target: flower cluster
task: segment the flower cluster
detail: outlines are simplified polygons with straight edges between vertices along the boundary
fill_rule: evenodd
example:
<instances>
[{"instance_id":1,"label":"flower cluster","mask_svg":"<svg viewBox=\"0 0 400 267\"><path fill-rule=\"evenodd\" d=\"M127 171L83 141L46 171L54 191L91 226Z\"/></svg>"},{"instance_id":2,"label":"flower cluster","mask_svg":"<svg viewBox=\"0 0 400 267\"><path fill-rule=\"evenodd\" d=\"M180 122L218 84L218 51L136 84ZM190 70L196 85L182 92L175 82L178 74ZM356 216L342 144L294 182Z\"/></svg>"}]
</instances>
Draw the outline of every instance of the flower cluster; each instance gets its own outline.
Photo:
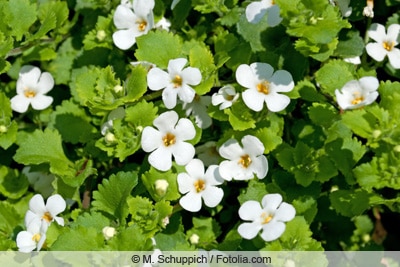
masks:
<instances>
[{"instance_id":1,"label":"flower cluster","mask_svg":"<svg viewBox=\"0 0 400 267\"><path fill-rule=\"evenodd\" d=\"M64 226L64 219L60 217L56 216L57 215L65 210L66 206L65 200L58 194L50 196L45 205L43 198L40 194L35 194L29 202L29 209L25 216L25 225L28 230L19 232L16 239L17 246L21 252L29 253L35 249L40 250L45 242L47 229L53 221L56 221L59 225Z\"/></svg>"}]
</instances>

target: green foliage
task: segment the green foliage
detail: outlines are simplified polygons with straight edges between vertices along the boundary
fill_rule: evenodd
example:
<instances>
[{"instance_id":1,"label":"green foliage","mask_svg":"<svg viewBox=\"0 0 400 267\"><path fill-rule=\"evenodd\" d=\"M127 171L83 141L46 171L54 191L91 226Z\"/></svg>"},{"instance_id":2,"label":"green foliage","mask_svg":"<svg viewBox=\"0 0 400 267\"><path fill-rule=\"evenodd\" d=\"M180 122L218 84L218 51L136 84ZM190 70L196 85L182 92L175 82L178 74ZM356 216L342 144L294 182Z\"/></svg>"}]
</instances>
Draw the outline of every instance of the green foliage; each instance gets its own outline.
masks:
<instances>
[{"instance_id":1,"label":"green foliage","mask_svg":"<svg viewBox=\"0 0 400 267\"><path fill-rule=\"evenodd\" d=\"M109 179L104 179L101 185L99 185L98 191L93 192L93 206L95 210L99 210L107 213L117 219L122 223L123 223L125 219L128 214L128 206L127 201L133 188L137 185L138 179L137 174L133 172L118 172L118 173L109 177Z\"/></svg>"},{"instance_id":2,"label":"green foliage","mask_svg":"<svg viewBox=\"0 0 400 267\"><path fill-rule=\"evenodd\" d=\"M338 190L330 193L330 199L335 210L340 214L344 216L351 217L357 216L362 214L369 206L369 196L367 192L363 190Z\"/></svg>"}]
</instances>

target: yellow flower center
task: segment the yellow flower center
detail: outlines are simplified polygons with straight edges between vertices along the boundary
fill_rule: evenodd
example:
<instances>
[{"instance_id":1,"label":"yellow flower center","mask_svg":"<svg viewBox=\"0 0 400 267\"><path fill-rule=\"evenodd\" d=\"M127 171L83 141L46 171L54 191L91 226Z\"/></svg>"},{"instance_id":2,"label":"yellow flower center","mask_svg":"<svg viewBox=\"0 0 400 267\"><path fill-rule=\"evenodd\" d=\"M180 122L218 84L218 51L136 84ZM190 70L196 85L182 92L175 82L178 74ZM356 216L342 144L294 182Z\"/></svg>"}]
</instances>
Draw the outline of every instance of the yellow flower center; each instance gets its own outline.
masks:
<instances>
[{"instance_id":1,"label":"yellow flower center","mask_svg":"<svg viewBox=\"0 0 400 267\"><path fill-rule=\"evenodd\" d=\"M383 45L382 43L384 49L388 51L391 51L392 50L394 46L394 42L392 41L385 41L384 43L383 41Z\"/></svg>"},{"instance_id":2,"label":"yellow flower center","mask_svg":"<svg viewBox=\"0 0 400 267\"><path fill-rule=\"evenodd\" d=\"M42 220L43 219L47 222L49 223L53 221L53 218L49 212L47 212L42 216Z\"/></svg>"},{"instance_id":3,"label":"yellow flower center","mask_svg":"<svg viewBox=\"0 0 400 267\"><path fill-rule=\"evenodd\" d=\"M179 75L175 75L174 79L172 81L173 85L174 83L174 88L177 88L182 86L182 77Z\"/></svg>"},{"instance_id":4,"label":"yellow flower center","mask_svg":"<svg viewBox=\"0 0 400 267\"><path fill-rule=\"evenodd\" d=\"M246 155L241 156L240 160L237 162L240 164L245 168L247 168L251 165L252 161L249 155L248 154L244 154Z\"/></svg>"},{"instance_id":5,"label":"yellow flower center","mask_svg":"<svg viewBox=\"0 0 400 267\"><path fill-rule=\"evenodd\" d=\"M265 212L264 211L261 215L261 220L262 218L261 222L262 224L266 224L270 222L273 218L273 216Z\"/></svg>"},{"instance_id":6,"label":"yellow flower center","mask_svg":"<svg viewBox=\"0 0 400 267\"><path fill-rule=\"evenodd\" d=\"M267 81L262 81L261 83L257 84L257 91L266 95L270 94L269 93L269 87L270 83Z\"/></svg>"},{"instance_id":7,"label":"yellow flower center","mask_svg":"<svg viewBox=\"0 0 400 267\"><path fill-rule=\"evenodd\" d=\"M203 191L204 189L205 191L206 184L204 180L203 179L199 179L194 182L194 186L195 188L197 193L199 193Z\"/></svg>"},{"instance_id":8,"label":"yellow flower center","mask_svg":"<svg viewBox=\"0 0 400 267\"><path fill-rule=\"evenodd\" d=\"M37 91L27 88L24 90L24 93L25 97L30 98L31 98L35 97L37 93L35 92Z\"/></svg>"},{"instance_id":9,"label":"yellow flower center","mask_svg":"<svg viewBox=\"0 0 400 267\"><path fill-rule=\"evenodd\" d=\"M355 92L353 95L354 98L353 99L351 102L352 105L356 105L362 102L363 100L364 102L364 97L362 96L360 92Z\"/></svg>"},{"instance_id":10,"label":"yellow flower center","mask_svg":"<svg viewBox=\"0 0 400 267\"><path fill-rule=\"evenodd\" d=\"M42 236L38 233L37 233L32 236L32 240L36 242L36 243L39 242L39 241L41 237Z\"/></svg>"},{"instance_id":11,"label":"yellow flower center","mask_svg":"<svg viewBox=\"0 0 400 267\"><path fill-rule=\"evenodd\" d=\"M176 138L174 134L168 132L162 139L165 146L167 147L172 145L176 143Z\"/></svg>"},{"instance_id":12,"label":"yellow flower center","mask_svg":"<svg viewBox=\"0 0 400 267\"><path fill-rule=\"evenodd\" d=\"M143 20L137 22L138 26L138 30L142 32L145 31L147 25L147 21Z\"/></svg>"}]
</instances>

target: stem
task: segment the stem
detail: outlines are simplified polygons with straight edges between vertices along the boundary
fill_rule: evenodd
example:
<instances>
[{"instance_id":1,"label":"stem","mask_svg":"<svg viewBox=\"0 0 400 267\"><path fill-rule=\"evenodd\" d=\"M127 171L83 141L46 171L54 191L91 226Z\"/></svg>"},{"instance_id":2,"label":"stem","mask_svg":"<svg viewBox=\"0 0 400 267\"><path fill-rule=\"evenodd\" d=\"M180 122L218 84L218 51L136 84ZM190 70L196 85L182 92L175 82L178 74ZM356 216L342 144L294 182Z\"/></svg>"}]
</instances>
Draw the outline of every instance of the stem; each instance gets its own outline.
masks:
<instances>
[{"instance_id":1,"label":"stem","mask_svg":"<svg viewBox=\"0 0 400 267\"><path fill-rule=\"evenodd\" d=\"M144 96L143 97L144 100L149 101L153 100L160 97L162 94L162 90L158 90L160 91L156 91L152 93L148 94Z\"/></svg>"}]
</instances>

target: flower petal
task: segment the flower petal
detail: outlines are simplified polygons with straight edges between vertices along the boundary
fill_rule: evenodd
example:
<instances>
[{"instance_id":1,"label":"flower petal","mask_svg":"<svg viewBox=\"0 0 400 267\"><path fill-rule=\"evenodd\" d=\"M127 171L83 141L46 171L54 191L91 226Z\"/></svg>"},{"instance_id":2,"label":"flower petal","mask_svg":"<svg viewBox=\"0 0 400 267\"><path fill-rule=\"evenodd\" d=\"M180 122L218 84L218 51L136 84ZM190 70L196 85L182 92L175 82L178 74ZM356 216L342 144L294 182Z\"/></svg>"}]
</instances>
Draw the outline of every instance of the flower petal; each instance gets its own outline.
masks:
<instances>
[{"instance_id":1,"label":"flower petal","mask_svg":"<svg viewBox=\"0 0 400 267\"><path fill-rule=\"evenodd\" d=\"M399 39L400 29L400 25L398 24L392 24L388 27L387 32L387 36L386 36L388 40L395 41L396 45L399 42L398 37Z\"/></svg>"},{"instance_id":2,"label":"flower petal","mask_svg":"<svg viewBox=\"0 0 400 267\"><path fill-rule=\"evenodd\" d=\"M281 203L282 201L282 197L281 195L276 193L277 194L268 194L264 196L261 203L262 203L262 205L263 209L270 213L275 213L276 210Z\"/></svg>"},{"instance_id":3,"label":"flower petal","mask_svg":"<svg viewBox=\"0 0 400 267\"><path fill-rule=\"evenodd\" d=\"M51 74L47 72L43 72L41 75L37 85L38 91L38 93L45 94L51 90L54 86L54 80Z\"/></svg>"},{"instance_id":4,"label":"flower petal","mask_svg":"<svg viewBox=\"0 0 400 267\"><path fill-rule=\"evenodd\" d=\"M185 168L188 174L194 179L196 179L203 178L205 173L204 172L204 165L202 161L198 159L192 159L186 166Z\"/></svg>"},{"instance_id":5,"label":"flower petal","mask_svg":"<svg viewBox=\"0 0 400 267\"><path fill-rule=\"evenodd\" d=\"M34 89L38 88L37 87L37 84L40 78L41 72L41 70L37 67L30 65L26 65L21 67L18 80L20 83L17 82L17 91L20 86L27 87Z\"/></svg>"},{"instance_id":6,"label":"flower petal","mask_svg":"<svg viewBox=\"0 0 400 267\"><path fill-rule=\"evenodd\" d=\"M373 92L377 90L379 86L379 82L377 78L369 76L367 76L359 79L359 83L360 83L362 89L367 91L369 92Z\"/></svg>"},{"instance_id":7,"label":"flower petal","mask_svg":"<svg viewBox=\"0 0 400 267\"><path fill-rule=\"evenodd\" d=\"M174 111L168 111L159 115L153 122L153 123L161 132L166 131L172 131L172 130L175 126L177 123L179 118L177 113Z\"/></svg>"},{"instance_id":8,"label":"flower petal","mask_svg":"<svg viewBox=\"0 0 400 267\"><path fill-rule=\"evenodd\" d=\"M250 167L251 167L252 172L253 172L257 175L258 179L262 179L265 178L268 172L268 162L265 156L261 155L253 159L253 161Z\"/></svg>"},{"instance_id":9,"label":"flower petal","mask_svg":"<svg viewBox=\"0 0 400 267\"><path fill-rule=\"evenodd\" d=\"M385 28L383 25L376 23L372 23L368 31L368 36L372 39L379 43L383 43L384 42L386 38L386 33Z\"/></svg>"},{"instance_id":10,"label":"flower petal","mask_svg":"<svg viewBox=\"0 0 400 267\"><path fill-rule=\"evenodd\" d=\"M197 85L201 82L202 76L200 70L197 68L192 67L188 67L184 69L183 69L181 73L182 78L184 83L186 83L190 85Z\"/></svg>"},{"instance_id":11,"label":"flower petal","mask_svg":"<svg viewBox=\"0 0 400 267\"><path fill-rule=\"evenodd\" d=\"M118 5L116 9L113 17L114 25L115 25L117 29L128 29L136 27L135 23L137 19L137 17L131 9L123 5Z\"/></svg>"},{"instance_id":12,"label":"flower petal","mask_svg":"<svg viewBox=\"0 0 400 267\"><path fill-rule=\"evenodd\" d=\"M56 195L51 196L47 199L46 206L47 209L50 214L54 217L65 210L66 206L66 203L62 196L58 194L54 194Z\"/></svg>"},{"instance_id":13,"label":"flower petal","mask_svg":"<svg viewBox=\"0 0 400 267\"><path fill-rule=\"evenodd\" d=\"M37 246L36 242L33 239L33 234L27 231L22 231L20 232L19 232L16 238L16 242L17 246L21 252L28 253L34 250Z\"/></svg>"},{"instance_id":14,"label":"flower petal","mask_svg":"<svg viewBox=\"0 0 400 267\"><path fill-rule=\"evenodd\" d=\"M368 55L370 56L375 60L379 62L383 60L387 54L387 51L383 48L382 43L368 43L366 46L366 50Z\"/></svg>"},{"instance_id":15,"label":"flower petal","mask_svg":"<svg viewBox=\"0 0 400 267\"><path fill-rule=\"evenodd\" d=\"M272 93L265 98L265 101L269 110L273 112L279 112L283 110L288 106L290 102L290 98L287 96L282 94Z\"/></svg>"},{"instance_id":16,"label":"flower petal","mask_svg":"<svg viewBox=\"0 0 400 267\"><path fill-rule=\"evenodd\" d=\"M37 194L33 196L29 202L29 209L36 214L36 215L40 217L47 211L45 205L43 197L39 194Z\"/></svg>"},{"instance_id":17,"label":"flower petal","mask_svg":"<svg viewBox=\"0 0 400 267\"><path fill-rule=\"evenodd\" d=\"M261 234L261 237L266 241L272 241L278 239L284 232L286 228L286 225L282 222L273 222L265 224L264 224L262 228L263 230Z\"/></svg>"},{"instance_id":18,"label":"flower petal","mask_svg":"<svg viewBox=\"0 0 400 267\"><path fill-rule=\"evenodd\" d=\"M247 20L251 23L258 23L263 17L266 13L267 11L267 7L261 2L251 2L246 8L246 16Z\"/></svg>"},{"instance_id":19,"label":"flower petal","mask_svg":"<svg viewBox=\"0 0 400 267\"><path fill-rule=\"evenodd\" d=\"M177 177L178 188L180 193L183 194L185 194L193 190L193 188L194 178L186 173L179 173Z\"/></svg>"},{"instance_id":20,"label":"flower petal","mask_svg":"<svg viewBox=\"0 0 400 267\"><path fill-rule=\"evenodd\" d=\"M175 133L177 138L182 141L191 140L196 136L196 132L195 128L193 124L190 120L186 118L181 118L176 125L175 129Z\"/></svg>"},{"instance_id":21,"label":"flower petal","mask_svg":"<svg viewBox=\"0 0 400 267\"><path fill-rule=\"evenodd\" d=\"M273 88L275 92L289 92L294 89L294 84L292 76L288 71L284 70L279 70L275 72L270 80L270 82L274 84Z\"/></svg>"},{"instance_id":22,"label":"flower petal","mask_svg":"<svg viewBox=\"0 0 400 267\"><path fill-rule=\"evenodd\" d=\"M400 50L397 48L393 48L391 52L389 54L388 52L388 57L389 61L393 68L398 69L400 69Z\"/></svg>"},{"instance_id":23,"label":"flower petal","mask_svg":"<svg viewBox=\"0 0 400 267\"><path fill-rule=\"evenodd\" d=\"M31 101L32 108L36 110L43 110L50 106L53 101L53 98L49 96L43 95L36 95Z\"/></svg>"},{"instance_id":24,"label":"flower petal","mask_svg":"<svg viewBox=\"0 0 400 267\"><path fill-rule=\"evenodd\" d=\"M155 5L155 1L153 0L135 0L133 3L133 9L135 12L137 14L144 17L146 16L153 11Z\"/></svg>"},{"instance_id":25,"label":"flower petal","mask_svg":"<svg viewBox=\"0 0 400 267\"><path fill-rule=\"evenodd\" d=\"M188 62L186 58L176 58L178 59L173 59L169 61L168 66L168 73L173 77L176 75L181 75L181 72L184 67L187 63Z\"/></svg>"},{"instance_id":26,"label":"flower petal","mask_svg":"<svg viewBox=\"0 0 400 267\"><path fill-rule=\"evenodd\" d=\"M157 148L163 145L162 140L162 136L160 132L155 129L151 127L147 126L148 127L145 127L142 133L141 141L141 145L142 149L146 152L151 152L155 150Z\"/></svg>"},{"instance_id":27,"label":"flower petal","mask_svg":"<svg viewBox=\"0 0 400 267\"><path fill-rule=\"evenodd\" d=\"M185 103L189 103L192 102L195 96L195 92L193 88L192 88L186 84L181 84L183 85L179 88L176 89L178 89L178 93L179 99Z\"/></svg>"},{"instance_id":28,"label":"flower petal","mask_svg":"<svg viewBox=\"0 0 400 267\"><path fill-rule=\"evenodd\" d=\"M259 202L257 201L250 200L243 203L239 209L238 214L239 212L239 216L242 220L251 221L257 221L259 217L263 211L261 207Z\"/></svg>"},{"instance_id":29,"label":"flower petal","mask_svg":"<svg viewBox=\"0 0 400 267\"><path fill-rule=\"evenodd\" d=\"M280 8L276 5L275 5L268 8L267 13L267 22L270 27L274 27L280 24L283 19L280 15Z\"/></svg>"},{"instance_id":30,"label":"flower petal","mask_svg":"<svg viewBox=\"0 0 400 267\"><path fill-rule=\"evenodd\" d=\"M243 238L248 239L253 239L258 233L261 229L262 228L260 224L256 223L252 222L254 223L244 223L240 224L238 228L238 232Z\"/></svg>"},{"instance_id":31,"label":"flower petal","mask_svg":"<svg viewBox=\"0 0 400 267\"><path fill-rule=\"evenodd\" d=\"M261 93L258 92L254 89L247 89L242 93L242 97L245 104L248 107L254 111L258 112L262 110L264 106L264 102L265 96Z\"/></svg>"},{"instance_id":32,"label":"flower petal","mask_svg":"<svg viewBox=\"0 0 400 267\"><path fill-rule=\"evenodd\" d=\"M25 113L28 109L29 106L31 102L31 100L27 98L23 95L17 95L10 99L11 103L11 106L12 110L13 110L20 113Z\"/></svg>"},{"instance_id":33,"label":"flower petal","mask_svg":"<svg viewBox=\"0 0 400 267\"><path fill-rule=\"evenodd\" d=\"M282 202L279 207L276 211L274 217L275 220L280 221L286 222L291 220L295 217L296 211L292 205L285 202Z\"/></svg>"},{"instance_id":34,"label":"flower petal","mask_svg":"<svg viewBox=\"0 0 400 267\"><path fill-rule=\"evenodd\" d=\"M164 103L165 106L169 109L171 109L175 107L177 103L177 98L178 90L176 89L170 84L163 90L162 95L162 99Z\"/></svg>"},{"instance_id":35,"label":"flower petal","mask_svg":"<svg viewBox=\"0 0 400 267\"><path fill-rule=\"evenodd\" d=\"M174 145L172 153L177 164L180 165L185 165L190 162L193 158L195 154L195 150L193 146L193 145L190 144L185 142L178 142Z\"/></svg>"},{"instance_id":36,"label":"flower petal","mask_svg":"<svg viewBox=\"0 0 400 267\"><path fill-rule=\"evenodd\" d=\"M262 155L264 152L265 148L263 144L257 137L250 135L245 135L241 140L241 141L243 145L243 149L247 154L256 155Z\"/></svg>"},{"instance_id":37,"label":"flower petal","mask_svg":"<svg viewBox=\"0 0 400 267\"><path fill-rule=\"evenodd\" d=\"M241 147L236 139L228 139L219 149L219 153L223 158L228 159L235 160L240 158L244 153L243 149Z\"/></svg>"},{"instance_id":38,"label":"flower petal","mask_svg":"<svg viewBox=\"0 0 400 267\"><path fill-rule=\"evenodd\" d=\"M271 78L274 70L272 66L266 63L256 62L254 64L253 62L250 66L254 74L257 78L260 82L261 81L265 80L270 81Z\"/></svg>"},{"instance_id":39,"label":"flower petal","mask_svg":"<svg viewBox=\"0 0 400 267\"><path fill-rule=\"evenodd\" d=\"M222 189L214 186L208 186L203 192L202 197L206 206L212 208L217 206L221 201L223 197L224 193Z\"/></svg>"},{"instance_id":40,"label":"flower petal","mask_svg":"<svg viewBox=\"0 0 400 267\"><path fill-rule=\"evenodd\" d=\"M200 210L202 205L201 194L193 193L189 192L189 193L182 197L179 201L180 205L186 210L193 212L196 212Z\"/></svg>"},{"instance_id":41,"label":"flower petal","mask_svg":"<svg viewBox=\"0 0 400 267\"><path fill-rule=\"evenodd\" d=\"M171 169L172 165L172 157L171 152L170 150L163 147L159 147L150 154L148 160L151 165L158 170L165 171Z\"/></svg>"},{"instance_id":42,"label":"flower petal","mask_svg":"<svg viewBox=\"0 0 400 267\"><path fill-rule=\"evenodd\" d=\"M151 90L156 91L165 88L171 82L169 74L159 68L155 67L156 68L151 68L147 75L147 82L148 86Z\"/></svg>"},{"instance_id":43,"label":"flower petal","mask_svg":"<svg viewBox=\"0 0 400 267\"><path fill-rule=\"evenodd\" d=\"M112 36L114 44L120 49L122 50L126 50L130 48L136 43L136 39L137 35L135 30L132 28L125 30L119 30L114 33L113 34Z\"/></svg>"},{"instance_id":44,"label":"flower petal","mask_svg":"<svg viewBox=\"0 0 400 267\"><path fill-rule=\"evenodd\" d=\"M240 64L235 73L237 82L242 86L246 88L250 88L254 87L257 82L257 80L254 73L253 72L252 68L249 65L245 64Z\"/></svg>"}]
</instances>

